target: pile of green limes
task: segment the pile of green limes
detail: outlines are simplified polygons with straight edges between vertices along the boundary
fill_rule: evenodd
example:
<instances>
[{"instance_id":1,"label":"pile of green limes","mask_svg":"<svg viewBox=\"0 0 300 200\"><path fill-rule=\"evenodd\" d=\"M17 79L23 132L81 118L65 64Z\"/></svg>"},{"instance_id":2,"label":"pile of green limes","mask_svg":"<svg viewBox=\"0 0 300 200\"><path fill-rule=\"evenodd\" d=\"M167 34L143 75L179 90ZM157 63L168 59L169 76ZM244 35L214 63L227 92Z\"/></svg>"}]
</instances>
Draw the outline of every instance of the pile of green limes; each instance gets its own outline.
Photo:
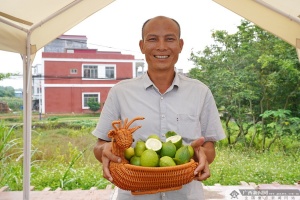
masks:
<instances>
[{"instance_id":1,"label":"pile of green limes","mask_svg":"<svg viewBox=\"0 0 300 200\"><path fill-rule=\"evenodd\" d=\"M136 143L135 147L131 147L125 150L124 155L125 157L132 165L150 167L163 167L174 166L186 163L190 161L194 154L193 148L189 145L183 145L182 141L182 137L173 131L169 131L165 134L166 136L166 141L161 141L157 134L153 134L148 137L146 141L141 140Z\"/></svg>"}]
</instances>

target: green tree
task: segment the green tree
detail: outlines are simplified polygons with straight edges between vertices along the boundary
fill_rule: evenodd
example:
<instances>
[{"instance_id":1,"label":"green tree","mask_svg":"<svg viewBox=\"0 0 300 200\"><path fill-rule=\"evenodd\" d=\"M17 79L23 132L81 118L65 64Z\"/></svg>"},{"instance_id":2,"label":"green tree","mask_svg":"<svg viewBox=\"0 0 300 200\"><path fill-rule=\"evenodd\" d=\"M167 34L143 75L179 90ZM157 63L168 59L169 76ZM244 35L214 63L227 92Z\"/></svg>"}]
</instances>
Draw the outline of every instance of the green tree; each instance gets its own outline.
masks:
<instances>
[{"instance_id":1,"label":"green tree","mask_svg":"<svg viewBox=\"0 0 300 200\"><path fill-rule=\"evenodd\" d=\"M290 117L291 111L287 110L279 109L275 111L271 110L268 110L261 114L262 118L266 119L266 126L269 130L268 132L269 134L264 135L262 145L263 149L270 149L271 145L277 140L286 135L292 135L296 133L300 130L300 125L299 127L300 122L300 118L292 117ZM266 143L266 139L267 137L272 138L270 142L267 147L265 147Z\"/></svg>"},{"instance_id":2,"label":"green tree","mask_svg":"<svg viewBox=\"0 0 300 200\"><path fill-rule=\"evenodd\" d=\"M267 110L276 110L280 109L291 110L293 115L300 115L299 100L300 102L300 67L295 48L247 21L243 20L238 27L238 31L233 34L229 34L225 31L214 31L212 35L215 44L208 46L202 51L191 54L191 59L194 63L196 67L190 70L189 75L194 78L198 79L207 84L210 88L215 96L217 105L223 108L228 143L231 144L241 141L246 143L246 136L249 132L249 129L254 126L254 135L259 133L266 134L266 126L264 126L264 119L260 115ZM236 123L238 130L233 129L228 125L232 120ZM258 122L262 124L261 128L256 127ZM232 135L236 132L235 137Z\"/></svg>"},{"instance_id":3,"label":"green tree","mask_svg":"<svg viewBox=\"0 0 300 200\"><path fill-rule=\"evenodd\" d=\"M9 73L0 73L0 81L6 78L8 78L13 74Z\"/></svg>"},{"instance_id":4,"label":"green tree","mask_svg":"<svg viewBox=\"0 0 300 200\"><path fill-rule=\"evenodd\" d=\"M100 108L101 107L99 102L94 98L90 98L92 99L89 99L88 103L87 103L89 107L90 110L94 113L96 113Z\"/></svg>"},{"instance_id":5,"label":"green tree","mask_svg":"<svg viewBox=\"0 0 300 200\"><path fill-rule=\"evenodd\" d=\"M0 97L14 97L15 95L15 91L13 87L9 86L6 87L0 86Z\"/></svg>"}]
</instances>

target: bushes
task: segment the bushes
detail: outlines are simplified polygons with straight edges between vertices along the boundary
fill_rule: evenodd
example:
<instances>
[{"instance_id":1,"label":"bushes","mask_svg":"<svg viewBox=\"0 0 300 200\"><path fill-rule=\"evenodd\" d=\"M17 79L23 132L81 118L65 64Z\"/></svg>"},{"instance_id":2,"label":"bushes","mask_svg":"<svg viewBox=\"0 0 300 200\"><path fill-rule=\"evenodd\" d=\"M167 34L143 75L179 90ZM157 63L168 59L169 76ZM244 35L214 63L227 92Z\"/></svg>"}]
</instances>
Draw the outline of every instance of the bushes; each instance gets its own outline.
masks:
<instances>
[{"instance_id":1,"label":"bushes","mask_svg":"<svg viewBox=\"0 0 300 200\"><path fill-rule=\"evenodd\" d=\"M300 150L292 153L286 153L282 151L268 151L264 152L258 151L252 148L241 148L239 149L224 147L220 148L217 148L217 155L215 161L210 165L211 173L211 177L204 182L205 185L212 185L216 183L219 183L223 185L239 185L241 181L249 182L253 182L259 184L277 182L281 184L293 184L298 181L300 177L298 172L299 168L298 164L300 159Z\"/></svg>"},{"instance_id":2,"label":"bushes","mask_svg":"<svg viewBox=\"0 0 300 200\"><path fill-rule=\"evenodd\" d=\"M0 97L0 101L6 102L11 110L14 111L20 111L22 108L23 104L23 100L22 98L12 97Z\"/></svg>"}]
</instances>

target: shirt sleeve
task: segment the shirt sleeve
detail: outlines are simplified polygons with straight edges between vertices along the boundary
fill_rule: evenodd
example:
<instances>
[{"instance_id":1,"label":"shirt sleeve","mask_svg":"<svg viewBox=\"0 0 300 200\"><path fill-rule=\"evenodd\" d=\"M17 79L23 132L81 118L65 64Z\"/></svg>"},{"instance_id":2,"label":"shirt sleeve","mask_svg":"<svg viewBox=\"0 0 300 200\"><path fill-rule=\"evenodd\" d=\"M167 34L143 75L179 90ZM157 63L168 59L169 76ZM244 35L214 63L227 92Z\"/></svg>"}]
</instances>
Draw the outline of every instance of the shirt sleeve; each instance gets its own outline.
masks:
<instances>
[{"instance_id":1,"label":"shirt sleeve","mask_svg":"<svg viewBox=\"0 0 300 200\"><path fill-rule=\"evenodd\" d=\"M104 140L108 141L112 140L107 136L108 132L112 129L112 122L117 119L120 119L119 108L118 110L119 105L116 97L116 93L114 88L115 87L111 88L106 100L103 108L100 115L99 120L96 127L92 132L93 135L99 138Z\"/></svg>"}]
</instances>

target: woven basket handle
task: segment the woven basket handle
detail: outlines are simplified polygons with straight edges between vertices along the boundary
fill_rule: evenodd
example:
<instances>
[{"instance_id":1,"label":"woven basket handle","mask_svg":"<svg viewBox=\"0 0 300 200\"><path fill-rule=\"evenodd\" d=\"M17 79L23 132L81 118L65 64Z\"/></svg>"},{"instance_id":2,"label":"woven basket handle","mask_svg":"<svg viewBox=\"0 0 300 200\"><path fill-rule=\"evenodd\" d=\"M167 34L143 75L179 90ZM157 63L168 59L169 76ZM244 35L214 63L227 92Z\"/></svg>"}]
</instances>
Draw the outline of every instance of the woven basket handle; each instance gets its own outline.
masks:
<instances>
[{"instance_id":1,"label":"woven basket handle","mask_svg":"<svg viewBox=\"0 0 300 200\"><path fill-rule=\"evenodd\" d=\"M182 188L182 186L178 186L176 187L166 188L154 190L138 191L132 191L130 192L134 195L141 195L150 194L154 194L156 193L169 191L178 190Z\"/></svg>"}]
</instances>

